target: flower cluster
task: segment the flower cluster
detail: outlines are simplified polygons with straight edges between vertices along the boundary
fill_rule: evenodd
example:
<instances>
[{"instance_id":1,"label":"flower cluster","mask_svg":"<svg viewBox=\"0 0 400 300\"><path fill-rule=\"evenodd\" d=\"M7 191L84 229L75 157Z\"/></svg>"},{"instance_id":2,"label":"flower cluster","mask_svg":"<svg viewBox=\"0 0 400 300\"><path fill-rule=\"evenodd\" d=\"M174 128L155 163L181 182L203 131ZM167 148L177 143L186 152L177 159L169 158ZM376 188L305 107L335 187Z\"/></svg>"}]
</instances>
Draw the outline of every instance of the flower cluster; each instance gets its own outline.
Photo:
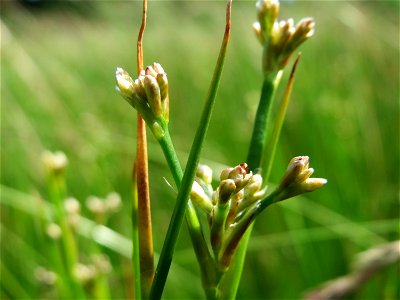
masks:
<instances>
[{"instance_id":1,"label":"flower cluster","mask_svg":"<svg viewBox=\"0 0 400 300\"><path fill-rule=\"evenodd\" d=\"M137 79L133 80L129 74L121 68L117 68L116 75L117 88L121 94L143 117L153 131L167 125L169 120L169 106L168 83L167 75L161 65L157 63L154 63L141 71Z\"/></svg>"},{"instance_id":2,"label":"flower cluster","mask_svg":"<svg viewBox=\"0 0 400 300\"><path fill-rule=\"evenodd\" d=\"M277 189L277 193L279 193L279 200L284 200L295 196L301 194L313 191L321 187L327 183L327 180L322 178L310 178L314 171L314 169L309 167L309 156L299 156L292 159L291 160L285 173Z\"/></svg>"},{"instance_id":3,"label":"flower cluster","mask_svg":"<svg viewBox=\"0 0 400 300\"><path fill-rule=\"evenodd\" d=\"M198 170L196 180L193 185L191 200L208 215L210 229L210 243L214 253L214 257L221 271L226 271L241 239L248 228L259 214L267 207L272 204L322 187L327 181L321 178L310 178L314 170L309 167L309 158L305 156L300 156L292 159L278 187L267 195L267 187L263 187L263 178L258 174L253 174L244 163L232 168L226 168L220 174L220 183L216 190L211 189L212 171L209 167L201 165Z\"/></svg>"},{"instance_id":4,"label":"flower cluster","mask_svg":"<svg viewBox=\"0 0 400 300\"><path fill-rule=\"evenodd\" d=\"M284 68L295 49L299 47L302 43L313 35L315 22L312 18L305 18L301 20L295 25L293 19L284 20L278 21L277 19L279 12L279 4L278 0L259 0L256 5L257 9L257 17L258 21L253 24L254 30L258 39L264 48L263 59L263 69L265 74L273 73Z\"/></svg>"}]
</instances>

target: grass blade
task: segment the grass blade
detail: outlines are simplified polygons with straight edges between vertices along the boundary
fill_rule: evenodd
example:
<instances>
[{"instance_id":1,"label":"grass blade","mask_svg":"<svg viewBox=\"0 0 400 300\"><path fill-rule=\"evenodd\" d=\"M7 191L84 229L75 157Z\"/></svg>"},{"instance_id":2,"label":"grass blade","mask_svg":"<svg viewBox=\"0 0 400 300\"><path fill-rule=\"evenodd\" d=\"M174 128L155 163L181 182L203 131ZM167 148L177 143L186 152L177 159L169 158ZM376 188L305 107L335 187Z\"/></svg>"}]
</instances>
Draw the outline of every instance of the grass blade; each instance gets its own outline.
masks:
<instances>
[{"instance_id":1,"label":"grass blade","mask_svg":"<svg viewBox=\"0 0 400 300\"><path fill-rule=\"evenodd\" d=\"M179 190L175 207L164 244L160 255L160 259L157 268L150 296L151 299L160 299L163 291L171 263L180 228L183 222L188 200L198 163L202 147L211 117L216 95L220 80L230 35L230 23L231 1L229 1L227 6L226 15L226 24L224 36L208 94L197 132L192 145L184 175L182 180L182 184Z\"/></svg>"}]
</instances>

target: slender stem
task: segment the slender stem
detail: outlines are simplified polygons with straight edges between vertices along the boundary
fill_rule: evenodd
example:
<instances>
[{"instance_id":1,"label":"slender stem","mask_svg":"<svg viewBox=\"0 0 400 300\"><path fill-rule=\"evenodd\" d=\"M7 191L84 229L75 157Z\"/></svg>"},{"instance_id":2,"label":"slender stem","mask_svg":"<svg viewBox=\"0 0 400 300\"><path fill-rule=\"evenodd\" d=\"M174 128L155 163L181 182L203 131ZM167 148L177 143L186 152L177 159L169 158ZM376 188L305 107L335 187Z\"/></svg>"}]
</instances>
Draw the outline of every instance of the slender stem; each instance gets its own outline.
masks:
<instances>
[{"instance_id":1,"label":"slender stem","mask_svg":"<svg viewBox=\"0 0 400 300\"><path fill-rule=\"evenodd\" d=\"M267 196L262 200L253 205L246 213L240 221L239 223L230 228L230 229L226 234L226 238L223 242L221 249L221 253L219 261L222 269L227 269L230 265L233 257L240 242L242 238L244 233L251 225L257 216L267 207L279 199L279 193L273 192Z\"/></svg>"},{"instance_id":2,"label":"slender stem","mask_svg":"<svg viewBox=\"0 0 400 300\"><path fill-rule=\"evenodd\" d=\"M140 266L142 297L147 299L154 275L154 260L151 217L149 189L148 172L147 142L146 139L146 129L144 120L138 115L137 152L137 170L136 168L137 176L137 183L138 205L137 216L139 236Z\"/></svg>"},{"instance_id":3,"label":"slender stem","mask_svg":"<svg viewBox=\"0 0 400 300\"><path fill-rule=\"evenodd\" d=\"M134 268L135 292L135 299L141 299L141 285L140 262L139 238L138 217L138 208L137 183L136 170L136 166L134 165L132 176L132 196L133 194L132 203L132 236L133 248L132 257Z\"/></svg>"},{"instance_id":4,"label":"slender stem","mask_svg":"<svg viewBox=\"0 0 400 300\"><path fill-rule=\"evenodd\" d=\"M60 244L61 248L60 251L64 261L65 272L68 276L68 283L74 297L85 298L85 294L81 286L72 276L73 269L78 261L78 251L75 238L71 228L69 225L64 212L63 202L66 197L66 188L64 174L57 174L51 173L48 178L49 196L51 201L55 206L55 216L56 222L60 225L62 233L61 243Z\"/></svg>"},{"instance_id":5,"label":"slender stem","mask_svg":"<svg viewBox=\"0 0 400 300\"><path fill-rule=\"evenodd\" d=\"M137 43L137 73L139 74L143 68L143 37L146 26L147 18L147 0L143 0L142 13L142 20L141 25L138 36Z\"/></svg>"},{"instance_id":6,"label":"slender stem","mask_svg":"<svg viewBox=\"0 0 400 300\"><path fill-rule=\"evenodd\" d=\"M215 258L218 258L219 252L221 247L223 236L224 236L225 226L226 219L229 212L230 205L227 203L221 204L219 203L216 207L213 217L213 220L210 231L210 235L212 250L213 248Z\"/></svg>"},{"instance_id":7,"label":"slender stem","mask_svg":"<svg viewBox=\"0 0 400 300\"><path fill-rule=\"evenodd\" d=\"M299 60L301 56L299 54L296 59L293 65L290 75L288 83L281 101L280 101L276 119L275 119L273 128L272 133L268 141L265 146L264 155L261 163L262 165L262 170L261 172L262 178L265 178L264 183L265 185L269 177L273 163L276 149L280 135L281 130L286 116L286 113L290 98L294 82L294 77L296 70L297 65Z\"/></svg>"},{"instance_id":8,"label":"slender stem","mask_svg":"<svg viewBox=\"0 0 400 300\"><path fill-rule=\"evenodd\" d=\"M230 35L231 0L228 3L226 11L226 24L224 36L216 66L214 72L209 91L197 131L192 145L187 164L180 188L178 194L176 203L167 234L160 256L151 292L151 299L160 299L165 285L166 280L172 260L173 254L179 231L183 221L184 216L196 171L202 147L209 124L222 71Z\"/></svg>"},{"instance_id":9,"label":"slender stem","mask_svg":"<svg viewBox=\"0 0 400 300\"><path fill-rule=\"evenodd\" d=\"M183 172L177 156L168 130L167 128L164 135L159 141L160 145L162 149L167 162L169 168L171 172L176 185L178 188L180 187L183 175Z\"/></svg>"},{"instance_id":10,"label":"slender stem","mask_svg":"<svg viewBox=\"0 0 400 300\"><path fill-rule=\"evenodd\" d=\"M255 171L260 167L261 162L268 132L269 121L270 117L272 104L276 89L280 81L282 74L282 70L272 76L265 78L263 84L259 104L257 111L251 140L247 158L246 162L247 162L249 169Z\"/></svg>"},{"instance_id":11,"label":"slender stem","mask_svg":"<svg viewBox=\"0 0 400 300\"><path fill-rule=\"evenodd\" d=\"M153 249L152 228L149 190L148 167L147 141L146 130L146 126L142 117L138 112L137 119L137 149L136 164L138 208L136 217L139 235L140 270L141 294L144 298L148 297L154 274L154 256ZM142 13L142 21L137 42L137 72L138 76L143 68L143 37L146 25L147 15L147 0L143 0Z\"/></svg>"},{"instance_id":12,"label":"slender stem","mask_svg":"<svg viewBox=\"0 0 400 300\"><path fill-rule=\"evenodd\" d=\"M209 252L196 212L190 200L189 202L185 217L191 239L196 256L201 270L203 286L211 286L210 281L214 282L212 277L215 272L214 267L213 260ZM159 141L168 165L173 176L175 183L178 188L181 186L183 176L183 172L177 156L167 127L166 128L165 133ZM158 274L156 272L155 282ZM154 299L152 295L150 299Z\"/></svg>"}]
</instances>

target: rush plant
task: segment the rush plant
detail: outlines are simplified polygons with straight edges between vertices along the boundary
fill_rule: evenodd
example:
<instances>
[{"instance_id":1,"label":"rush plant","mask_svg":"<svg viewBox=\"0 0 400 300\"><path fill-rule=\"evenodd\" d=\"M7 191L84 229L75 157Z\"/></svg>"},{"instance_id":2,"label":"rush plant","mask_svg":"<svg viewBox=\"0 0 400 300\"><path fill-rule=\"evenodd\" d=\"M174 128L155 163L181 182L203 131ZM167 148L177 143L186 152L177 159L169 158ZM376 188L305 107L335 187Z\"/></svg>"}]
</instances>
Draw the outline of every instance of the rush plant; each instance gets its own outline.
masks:
<instances>
[{"instance_id":1,"label":"rush plant","mask_svg":"<svg viewBox=\"0 0 400 300\"><path fill-rule=\"evenodd\" d=\"M147 2L143 1L143 20L138 40L138 76L132 76L122 68L117 68L116 73L117 89L123 97L138 113L138 142L136 166L133 173L133 189L134 209L132 217L133 221L133 240L136 287L136 298L161 299L166 282L179 232L184 220L188 228L201 273L202 283L207 299L231 299L235 298L242 271L247 244L255 219L270 205L322 187L327 181L321 178L310 178L314 171L309 165L309 156L299 156L290 160L288 167L275 189L267 185L280 133L285 117L294 81L294 76L300 56L295 60L282 99L276 101L275 94L281 80L282 74L290 63L290 59L301 44L314 34L314 22L312 18L304 18L295 25L293 19L278 20L279 4L278 0L259 0L256 5L257 20L253 25L256 37L260 41L263 51L261 66L263 73L263 83L246 160L235 166L225 168L219 175L219 184L212 186L213 171L207 166L199 164L201 151L210 121L223 69L231 31L231 1L228 2L226 10L226 24L218 58L211 81L201 117L185 168L180 165L168 127L169 121L169 108L170 102L168 90L169 86L167 74L159 62L143 68L142 39L146 22ZM159 144L162 150L178 191L175 205L157 266L154 271L150 210L150 203L148 195L146 135L141 120L145 122ZM200 222L205 218L208 222Z\"/></svg>"}]
</instances>

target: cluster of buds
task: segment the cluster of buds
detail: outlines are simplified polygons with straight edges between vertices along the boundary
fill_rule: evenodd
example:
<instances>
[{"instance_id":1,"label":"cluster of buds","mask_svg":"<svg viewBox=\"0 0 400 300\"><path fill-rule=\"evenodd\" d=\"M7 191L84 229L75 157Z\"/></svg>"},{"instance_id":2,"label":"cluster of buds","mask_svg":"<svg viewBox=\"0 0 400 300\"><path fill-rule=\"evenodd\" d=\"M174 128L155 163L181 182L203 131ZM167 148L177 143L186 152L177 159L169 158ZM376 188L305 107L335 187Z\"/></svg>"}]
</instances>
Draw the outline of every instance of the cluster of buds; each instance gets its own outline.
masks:
<instances>
[{"instance_id":1,"label":"cluster of buds","mask_svg":"<svg viewBox=\"0 0 400 300\"><path fill-rule=\"evenodd\" d=\"M80 283L84 285L89 283L93 281L98 277L110 273L112 268L109 259L106 255L99 254L91 256L91 262L86 264L82 263L77 263L72 270L74 278Z\"/></svg>"},{"instance_id":2,"label":"cluster of buds","mask_svg":"<svg viewBox=\"0 0 400 300\"><path fill-rule=\"evenodd\" d=\"M232 226L239 222L245 211L256 202L265 196L266 189L262 189L262 179L260 175L249 172L247 164L243 163L233 168L227 168L222 171L220 175L220 186L213 192L212 197L213 210L211 216L210 227L210 233L211 245L213 249L215 257L219 259L220 252L223 241Z\"/></svg>"},{"instance_id":3,"label":"cluster of buds","mask_svg":"<svg viewBox=\"0 0 400 300\"><path fill-rule=\"evenodd\" d=\"M57 280L57 275L56 273L41 266L38 266L34 271L34 275L37 281L42 284L45 285L51 286L55 284Z\"/></svg>"},{"instance_id":4,"label":"cluster of buds","mask_svg":"<svg viewBox=\"0 0 400 300\"><path fill-rule=\"evenodd\" d=\"M305 18L301 20L295 26L293 19L279 21L277 20L279 12L279 0L259 0L256 5L257 9L257 17L258 21L253 24L254 30L258 39L264 48L263 59L263 69L265 74L273 73L282 69L285 67L291 55L302 43L313 35L315 22L312 18Z\"/></svg>"},{"instance_id":5,"label":"cluster of buds","mask_svg":"<svg viewBox=\"0 0 400 300\"><path fill-rule=\"evenodd\" d=\"M94 196L89 196L86 200L86 206L89 211L94 215L96 223L100 224L104 222L104 218L109 214L117 212L121 206L122 202L119 194L115 192L110 192L104 199Z\"/></svg>"},{"instance_id":6,"label":"cluster of buds","mask_svg":"<svg viewBox=\"0 0 400 300\"><path fill-rule=\"evenodd\" d=\"M141 71L137 79L133 80L129 74L121 68L117 68L116 75L117 89L128 102L131 105L142 115L148 125L152 130L157 132L169 122L169 106L168 83L167 76L161 65L158 63L153 63L152 65Z\"/></svg>"},{"instance_id":7,"label":"cluster of buds","mask_svg":"<svg viewBox=\"0 0 400 300\"><path fill-rule=\"evenodd\" d=\"M222 171L220 175L220 183L215 191L212 187L212 171L208 166L200 165L196 174L196 181L194 182L191 194L191 199L193 203L206 212L209 221L210 229L210 241L214 254L216 260L218 261L223 241L226 237L226 233L229 232L231 227L238 223L249 207L264 197L267 189L262 189L262 179L260 175L249 172L247 164L243 163L233 168L227 168Z\"/></svg>"},{"instance_id":8,"label":"cluster of buds","mask_svg":"<svg viewBox=\"0 0 400 300\"><path fill-rule=\"evenodd\" d=\"M321 187L327 183L327 180L323 178L310 178L314 171L314 169L309 167L309 156L299 156L293 158L289 163L288 167L276 190L276 192L279 198L278 200L284 200L295 196L301 194L313 191Z\"/></svg>"},{"instance_id":9,"label":"cluster of buds","mask_svg":"<svg viewBox=\"0 0 400 300\"><path fill-rule=\"evenodd\" d=\"M63 173L68 163L68 161L67 157L63 152L59 151L54 152L54 153L47 150L43 152L42 157L42 161L45 168L48 173L48 174L52 174L56 175L61 174Z\"/></svg>"},{"instance_id":10,"label":"cluster of buds","mask_svg":"<svg viewBox=\"0 0 400 300\"><path fill-rule=\"evenodd\" d=\"M76 228L79 222L81 215L80 217L81 207L80 203L76 198L70 197L64 200L64 209L66 213L68 222L69 225L74 229Z\"/></svg>"},{"instance_id":11,"label":"cluster of buds","mask_svg":"<svg viewBox=\"0 0 400 300\"><path fill-rule=\"evenodd\" d=\"M61 228L58 224L54 223L49 223L46 228L46 232L49 238L50 238L53 240L57 240L62 236L62 232Z\"/></svg>"},{"instance_id":12,"label":"cluster of buds","mask_svg":"<svg viewBox=\"0 0 400 300\"><path fill-rule=\"evenodd\" d=\"M214 254L215 259L221 271L226 271L229 267L233 256L242 237L248 228L259 214L267 207L273 203L287 199L303 193L310 192L323 186L327 181L321 178L310 178L314 170L308 167L309 163L308 157L304 156L300 156L292 159L289 164L288 168L279 185L276 189L267 195L267 187L263 187L263 180L260 174L254 174L248 170L247 164L243 163L233 168L227 168L222 171L220 175L220 184L214 192L211 185L212 170L205 166L200 166L197 172L196 180L193 186L191 197L192 201L206 212L209 218L210 230L210 241Z\"/></svg>"}]
</instances>

